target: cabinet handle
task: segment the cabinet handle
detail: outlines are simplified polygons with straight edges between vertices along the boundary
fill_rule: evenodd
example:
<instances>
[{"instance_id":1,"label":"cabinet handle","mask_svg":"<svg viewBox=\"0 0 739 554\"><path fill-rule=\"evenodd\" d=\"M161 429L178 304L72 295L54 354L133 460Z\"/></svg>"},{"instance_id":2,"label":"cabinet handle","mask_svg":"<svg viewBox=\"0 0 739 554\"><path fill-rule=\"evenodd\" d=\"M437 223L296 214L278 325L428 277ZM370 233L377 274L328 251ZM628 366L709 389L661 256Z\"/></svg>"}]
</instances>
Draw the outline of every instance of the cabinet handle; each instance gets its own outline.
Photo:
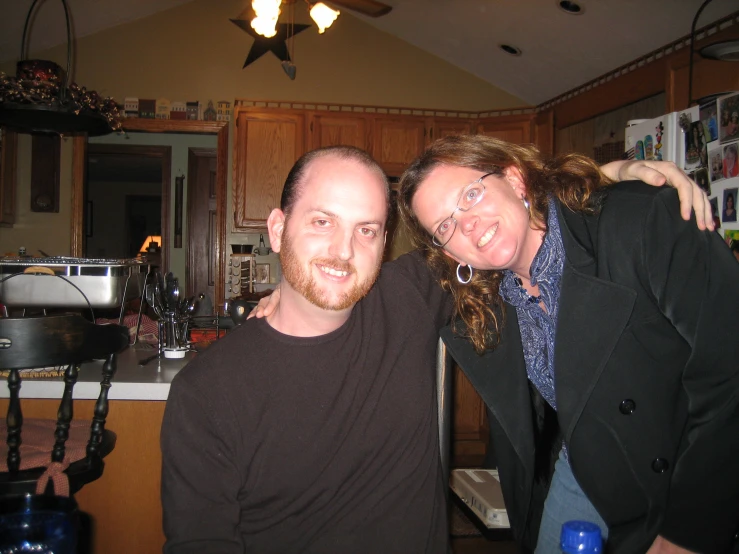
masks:
<instances>
[{"instance_id":1,"label":"cabinet handle","mask_svg":"<svg viewBox=\"0 0 739 554\"><path fill-rule=\"evenodd\" d=\"M313 123L311 120L310 127L310 131L312 134L313 130Z\"/></svg>"}]
</instances>

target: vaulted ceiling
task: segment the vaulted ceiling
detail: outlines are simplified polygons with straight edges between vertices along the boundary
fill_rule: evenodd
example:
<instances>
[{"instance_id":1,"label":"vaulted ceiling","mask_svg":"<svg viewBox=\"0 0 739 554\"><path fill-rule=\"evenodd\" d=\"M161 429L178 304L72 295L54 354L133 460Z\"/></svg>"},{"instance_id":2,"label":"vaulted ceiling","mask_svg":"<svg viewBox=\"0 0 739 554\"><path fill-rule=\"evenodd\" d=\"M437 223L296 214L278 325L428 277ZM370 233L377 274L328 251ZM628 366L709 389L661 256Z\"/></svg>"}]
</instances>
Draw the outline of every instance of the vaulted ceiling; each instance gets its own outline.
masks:
<instances>
[{"instance_id":1,"label":"vaulted ceiling","mask_svg":"<svg viewBox=\"0 0 739 554\"><path fill-rule=\"evenodd\" d=\"M383 0L394 7L388 15L375 19L358 16L371 25L433 54L532 104L538 104L565 92L690 33L691 23L702 0L576 0L583 9L580 15L571 15L561 9L559 0ZM193 0L67 0L74 18L74 34L80 38ZM0 0L0 63L18 59L23 25L31 0ZM38 10L31 41L35 51L65 43L65 28L59 23L63 13L60 2L46 0ZM739 10L739 0L713 0L702 13L698 26L703 26ZM522 54L514 57L498 48L503 43L520 49Z\"/></svg>"}]
</instances>

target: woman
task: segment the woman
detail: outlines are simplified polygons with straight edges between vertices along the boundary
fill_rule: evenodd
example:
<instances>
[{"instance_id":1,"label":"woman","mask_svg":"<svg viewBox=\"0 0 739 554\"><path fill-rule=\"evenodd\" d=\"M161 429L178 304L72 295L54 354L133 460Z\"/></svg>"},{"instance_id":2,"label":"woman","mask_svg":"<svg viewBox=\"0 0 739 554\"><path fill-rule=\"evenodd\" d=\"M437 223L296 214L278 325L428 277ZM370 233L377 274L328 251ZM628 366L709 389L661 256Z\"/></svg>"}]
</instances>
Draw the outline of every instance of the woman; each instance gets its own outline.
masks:
<instances>
[{"instance_id":1,"label":"woman","mask_svg":"<svg viewBox=\"0 0 739 554\"><path fill-rule=\"evenodd\" d=\"M723 172L724 177L727 178L736 177L739 173L739 163L737 163L737 144L729 144L724 149Z\"/></svg>"},{"instance_id":2,"label":"woman","mask_svg":"<svg viewBox=\"0 0 739 554\"><path fill-rule=\"evenodd\" d=\"M736 340L729 346L719 338L739 333L735 307L739 305L737 264L717 235L696 230L694 225L674 217L677 199L673 192L630 181L604 189L607 180L590 160L574 155L544 161L536 150L481 136L463 136L438 140L408 168L401 181L399 208L427 262L442 275L441 284L454 294L457 314L456 334L444 330L448 347L489 408L490 427L508 513L516 539L522 546L542 553L557 552L560 524L569 519L588 519L600 524L612 553L727 551L739 518L739 483L735 462L739 449L739 367Z\"/></svg>"},{"instance_id":3,"label":"woman","mask_svg":"<svg viewBox=\"0 0 739 554\"><path fill-rule=\"evenodd\" d=\"M736 221L737 217L735 206L735 202L734 195L730 192L726 194L726 195L722 221L725 222L732 222Z\"/></svg>"}]
</instances>

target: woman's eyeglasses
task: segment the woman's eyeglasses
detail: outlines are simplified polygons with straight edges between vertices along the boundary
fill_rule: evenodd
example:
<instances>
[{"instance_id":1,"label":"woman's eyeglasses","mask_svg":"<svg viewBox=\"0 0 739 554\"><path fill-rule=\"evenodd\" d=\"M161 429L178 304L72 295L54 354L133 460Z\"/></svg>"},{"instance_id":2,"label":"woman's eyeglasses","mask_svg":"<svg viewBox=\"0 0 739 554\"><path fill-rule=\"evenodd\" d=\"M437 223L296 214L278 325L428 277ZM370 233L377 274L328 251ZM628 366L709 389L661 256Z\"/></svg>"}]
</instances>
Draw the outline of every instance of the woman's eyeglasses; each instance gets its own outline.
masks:
<instances>
[{"instance_id":1,"label":"woman's eyeglasses","mask_svg":"<svg viewBox=\"0 0 739 554\"><path fill-rule=\"evenodd\" d=\"M451 215L440 223L433 234L433 244L440 247L444 247L451 239L457 227L457 221L453 215L458 211L468 211L480 202L484 195L485 191L485 187L482 181L493 172L484 175L464 188L462 192L455 208Z\"/></svg>"}]
</instances>

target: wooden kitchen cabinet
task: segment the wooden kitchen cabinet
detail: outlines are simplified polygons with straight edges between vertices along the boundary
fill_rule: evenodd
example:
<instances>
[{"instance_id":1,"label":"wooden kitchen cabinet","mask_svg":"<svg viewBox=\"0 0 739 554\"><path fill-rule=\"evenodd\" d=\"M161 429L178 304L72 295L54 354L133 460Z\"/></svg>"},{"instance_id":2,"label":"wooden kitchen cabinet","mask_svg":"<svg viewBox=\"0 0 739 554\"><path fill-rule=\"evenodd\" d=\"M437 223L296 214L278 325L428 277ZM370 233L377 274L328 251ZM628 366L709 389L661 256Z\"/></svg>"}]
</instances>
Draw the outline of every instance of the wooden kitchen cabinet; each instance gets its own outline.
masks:
<instances>
[{"instance_id":1,"label":"wooden kitchen cabinet","mask_svg":"<svg viewBox=\"0 0 739 554\"><path fill-rule=\"evenodd\" d=\"M308 113L308 142L310 150L327 146L348 145L369 151L372 146L370 134L371 121L367 116L339 113L318 113Z\"/></svg>"},{"instance_id":2,"label":"wooden kitchen cabinet","mask_svg":"<svg viewBox=\"0 0 739 554\"><path fill-rule=\"evenodd\" d=\"M467 134L474 134L474 129L473 120L461 120L442 118L433 118L430 123L427 144L429 144L435 140L448 136Z\"/></svg>"},{"instance_id":3,"label":"wooden kitchen cabinet","mask_svg":"<svg viewBox=\"0 0 739 554\"><path fill-rule=\"evenodd\" d=\"M266 220L271 210L279 206L284 182L293 164L305 151L305 113L300 111L262 110L243 109L236 112L235 121L233 196L234 231L265 230Z\"/></svg>"},{"instance_id":4,"label":"wooden kitchen cabinet","mask_svg":"<svg viewBox=\"0 0 739 554\"><path fill-rule=\"evenodd\" d=\"M477 123L477 133L486 135L517 144L524 144L532 142L532 120L534 116L530 114L524 115L504 116L485 118L479 119Z\"/></svg>"},{"instance_id":5,"label":"wooden kitchen cabinet","mask_svg":"<svg viewBox=\"0 0 739 554\"><path fill-rule=\"evenodd\" d=\"M452 467L479 467L482 463L485 456L489 440L489 431L486 408L484 403L460 368L454 363L453 380L453 401L452 438L452 452L451 463Z\"/></svg>"},{"instance_id":6,"label":"wooden kitchen cabinet","mask_svg":"<svg viewBox=\"0 0 739 554\"><path fill-rule=\"evenodd\" d=\"M379 116L374 119L372 155L388 175L395 176L401 175L408 165L425 149L427 120L422 117L407 116L397 117L383 117Z\"/></svg>"}]
</instances>

